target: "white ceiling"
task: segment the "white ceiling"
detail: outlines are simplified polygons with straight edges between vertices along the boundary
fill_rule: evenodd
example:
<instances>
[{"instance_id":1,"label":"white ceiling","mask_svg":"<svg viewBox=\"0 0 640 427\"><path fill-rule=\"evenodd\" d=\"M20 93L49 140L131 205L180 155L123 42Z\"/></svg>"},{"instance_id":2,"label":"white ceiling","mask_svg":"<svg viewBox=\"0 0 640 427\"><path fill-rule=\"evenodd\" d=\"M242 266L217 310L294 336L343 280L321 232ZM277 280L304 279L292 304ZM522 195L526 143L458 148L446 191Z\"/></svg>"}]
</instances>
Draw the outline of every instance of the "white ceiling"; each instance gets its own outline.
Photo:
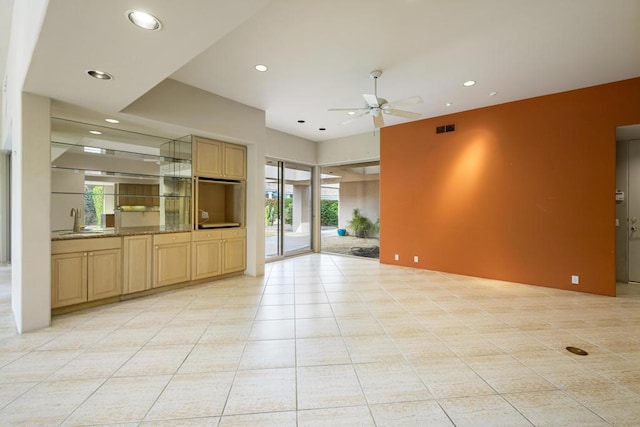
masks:
<instances>
[{"instance_id":1,"label":"white ceiling","mask_svg":"<svg viewBox=\"0 0 640 427\"><path fill-rule=\"evenodd\" d=\"M425 102L408 109L429 117L640 76L640 0L321 0L234 0L111 0L102 2L82 0L51 0L24 89L88 109L116 114L167 77L266 111L266 126L318 142L373 130L369 116L343 126L346 113L326 111L331 107L361 107L363 93L373 93L370 70L384 70L378 84L378 95L391 101L419 94ZM136 8L147 10L162 20L163 30L150 33L136 28L126 20L125 11ZM112 82L98 81L85 76L85 69L100 68L115 75ZM259 63L267 64L269 71L260 74L252 68ZM478 83L467 89L461 83L472 78ZM388 125L407 121L385 116Z\"/></svg>"}]
</instances>

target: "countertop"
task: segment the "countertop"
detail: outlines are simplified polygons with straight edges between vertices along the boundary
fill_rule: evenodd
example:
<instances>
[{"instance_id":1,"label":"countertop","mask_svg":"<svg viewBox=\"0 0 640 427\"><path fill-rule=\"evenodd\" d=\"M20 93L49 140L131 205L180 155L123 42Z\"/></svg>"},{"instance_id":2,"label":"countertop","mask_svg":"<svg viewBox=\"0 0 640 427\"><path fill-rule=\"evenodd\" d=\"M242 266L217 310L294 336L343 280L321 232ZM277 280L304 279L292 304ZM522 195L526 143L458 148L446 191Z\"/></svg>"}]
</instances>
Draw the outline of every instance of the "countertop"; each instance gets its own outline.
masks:
<instances>
[{"instance_id":1,"label":"countertop","mask_svg":"<svg viewBox=\"0 0 640 427\"><path fill-rule=\"evenodd\" d=\"M92 238L115 237L152 234L183 232L188 232L192 231L191 225L182 225L178 226L157 226L135 227L88 229L76 233L71 230L59 230L51 232L51 241L59 240L80 239Z\"/></svg>"}]
</instances>

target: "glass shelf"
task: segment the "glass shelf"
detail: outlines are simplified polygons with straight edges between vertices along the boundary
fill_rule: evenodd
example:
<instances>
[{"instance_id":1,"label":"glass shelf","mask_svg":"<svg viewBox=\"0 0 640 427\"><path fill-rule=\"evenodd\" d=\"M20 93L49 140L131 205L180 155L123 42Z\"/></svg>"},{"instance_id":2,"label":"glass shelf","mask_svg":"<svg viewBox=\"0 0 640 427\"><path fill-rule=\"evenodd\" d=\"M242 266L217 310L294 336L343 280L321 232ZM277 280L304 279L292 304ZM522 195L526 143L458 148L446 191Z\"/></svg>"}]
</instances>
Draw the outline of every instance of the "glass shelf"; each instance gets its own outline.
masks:
<instances>
[{"instance_id":1,"label":"glass shelf","mask_svg":"<svg viewBox=\"0 0 640 427\"><path fill-rule=\"evenodd\" d=\"M192 157L191 142L191 135L183 136L176 138L170 138L129 131L107 126L85 123L53 117L51 123L52 142L70 145L84 146L135 153L169 157L177 159L184 159L190 161Z\"/></svg>"},{"instance_id":2,"label":"glass shelf","mask_svg":"<svg viewBox=\"0 0 640 427\"><path fill-rule=\"evenodd\" d=\"M145 180L156 180L160 179L179 180L191 180L191 175L175 175L170 173L162 174L150 174L130 172L124 172L112 170L106 170L84 169L76 167L70 167L52 166L52 170L69 171L75 173L82 173L87 180L105 178L115 179L122 178Z\"/></svg>"},{"instance_id":3,"label":"glass shelf","mask_svg":"<svg viewBox=\"0 0 640 427\"><path fill-rule=\"evenodd\" d=\"M146 153L135 152L118 149L106 148L100 147L95 145L91 146L87 145L80 145L62 142L52 141L51 143L52 151L68 152L79 155L94 155L107 157L111 157L141 160L147 162L156 162L157 164L168 163L191 164L191 159L182 158L163 155L159 152L156 154L150 150Z\"/></svg>"}]
</instances>

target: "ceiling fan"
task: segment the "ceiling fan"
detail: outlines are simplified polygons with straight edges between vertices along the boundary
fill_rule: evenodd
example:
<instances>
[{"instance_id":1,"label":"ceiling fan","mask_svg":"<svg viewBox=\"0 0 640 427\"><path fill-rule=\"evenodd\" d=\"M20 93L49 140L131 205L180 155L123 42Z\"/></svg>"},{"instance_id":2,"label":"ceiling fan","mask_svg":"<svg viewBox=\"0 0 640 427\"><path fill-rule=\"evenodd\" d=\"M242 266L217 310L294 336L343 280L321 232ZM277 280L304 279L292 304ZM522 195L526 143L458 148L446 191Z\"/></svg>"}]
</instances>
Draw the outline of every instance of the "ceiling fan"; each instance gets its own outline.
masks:
<instances>
[{"instance_id":1,"label":"ceiling fan","mask_svg":"<svg viewBox=\"0 0 640 427\"><path fill-rule=\"evenodd\" d=\"M387 114L412 119L420 118L420 114L408 111L397 109L398 106L412 105L424 102L420 96L415 96L398 101L393 102L389 102L385 99L377 96L377 79L382 75L382 71L378 70L370 71L370 76L374 81L374 94L363 94L365 105L364 107L348 108L333 108L328 111L348 111L353 117L341 123L342 125L350 123L358 118L367 115L372 115L375 128L379 128L385 126L383 114Z\"/></svg>"}]
</instances>

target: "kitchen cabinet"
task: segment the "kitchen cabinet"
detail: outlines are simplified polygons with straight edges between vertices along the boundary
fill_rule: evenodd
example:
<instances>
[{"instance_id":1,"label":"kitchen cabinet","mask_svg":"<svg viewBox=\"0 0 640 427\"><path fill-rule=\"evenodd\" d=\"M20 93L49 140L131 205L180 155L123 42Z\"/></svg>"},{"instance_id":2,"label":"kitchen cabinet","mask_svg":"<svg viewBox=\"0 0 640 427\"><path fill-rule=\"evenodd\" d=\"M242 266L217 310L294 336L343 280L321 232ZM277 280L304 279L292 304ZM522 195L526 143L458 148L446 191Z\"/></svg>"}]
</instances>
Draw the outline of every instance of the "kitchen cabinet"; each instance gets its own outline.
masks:
<instances>
[{"instance_id":1,"label":"kitchen cabinet","mask_svg":"<svg viewBox=\"0 0 640 427\"><path fill-rule=\"evenodd\" d=\"M216 276L222 274L222 262L221 258L222 244L222 235L221 231L215 230L210 231L195 231L192 236L192 280L198 280Z\"/></svg>"},{"instance_id":2,"label":"kitchen cabinet","mask_svg":"<svg viewBox=\"0 0 640 427\"><path fill-rule=\"evenodd\" d=\"M133 236L125 236L123 239L123 294L138 292L150 289L152 285L153 239L152 235L135 235Z\"/></svg>"},{"instance_id":3,"label":"kitchen cabinet","mask_svg":"<svg viewBox=\"0 0 640 427\"><path fill-rule=\"evenodd\" d=\"M244 271L246 267L246 229L242 228L227 228L229 229L194 231L192 241L192 253L193 257L192 266L192 280L197 280L240 271Z\"/></svg>"},{"instance_id":4,"label":"kitchen cabinet","mask_svg":"<svg viewBox=\"0 0 640 427\"><path fill-rule=\"evenodd\" d=\"M231 180L246 180L246 147L238 145L208 139L200 137L193 137L194 153L194 176L200 177L219 178Z\"/></svg>"},{"instance_id":5,"label":"kitchen cabinet","mask_svg":"<svg viewBox=\"0 0 640 427\"><path fill-rule=\"evenodd\" d=\"M52 255L52 308L56 308L81 303L87 301L87 252L78 252L75 253Z\"/></svg>"},{"instance_id":6,"label":"kitchen cabinet","mask_svg":"<svg viewBox=\"0 0 640 427\"><path fill-rule=\"evenodd\" d=\"M222 274L225 274L233 272L244 271L246 267L246 229L242 228L231 228L229 229L222 230Z\"/></svg>"},{"instance_id":7,"label":"kitchen cabinet","mask_svg":"<svg viewBox=\"0 0 640 427\"><path fill-rule=\"evenodd\" d=\"M154 253L153 256L153 280L152 287L156 288L173 284L190 281L191 279L191 233L177 233L157 234L153 236Z\"/></svg>"},{"instance_id":8,"label":"kitchen cabinet","mask_svg":"<svg viewBox=\"0 0 640 427\"><path fill-rule=\"evenodd\" d=\"M98 239L90 239L59 241L52 242L52 309L121 295L121 238L100 238Z\"/></svg>"}]
</instances>

